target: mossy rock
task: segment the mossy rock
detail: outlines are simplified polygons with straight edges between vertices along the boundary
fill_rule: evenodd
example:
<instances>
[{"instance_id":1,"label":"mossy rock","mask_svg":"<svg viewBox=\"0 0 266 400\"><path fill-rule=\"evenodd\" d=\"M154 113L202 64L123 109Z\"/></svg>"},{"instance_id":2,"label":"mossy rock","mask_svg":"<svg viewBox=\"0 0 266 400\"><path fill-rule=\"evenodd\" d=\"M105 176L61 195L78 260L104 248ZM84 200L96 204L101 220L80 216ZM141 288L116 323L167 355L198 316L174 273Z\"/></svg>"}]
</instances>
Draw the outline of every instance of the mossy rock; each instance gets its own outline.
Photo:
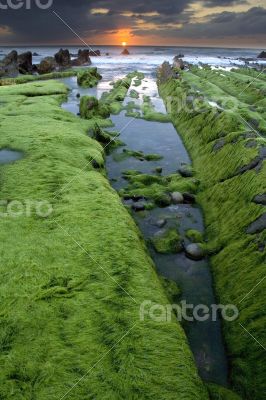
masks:
<instances>
[{"instance_id":1,"label":"mossy rock","mask_svg":"<svg viewBox=\"0 0 266 400\"><path fill-rule=\"evenodd\" d=\"M77 78L77 82L79 86L86 87L93 87L97 85L100 79L101 81L102 77L97 71L97 68L89 68L85 70L84 71L78 72Z\"/></svg>"},{"instance_id":2,"label":"mossy rock","mask_svg":"<svg viewBox=\"0 0 266 400\"><path fill-rule=\"evenodd\" d=\"M152 239L152 243L156 251L157 252L163 254L173 254L178 253L182 251L182 248L181 237L179 233L176 229L173 228L159 234Z\"/></svg>"},{"instance_id":3,"label":"mossy rock","mask_svg":"<svg viewBox=\"0 0 266 400\"><path fill-rule=\"evenodd\" d=\"M207 388L210 396L210 400L242 400L241 397L232 391L228 389L218 385L209 383L208 385L207 383Z\"/></svg>"},{"instance_id":4,"label":"mossy rock","mask_svg":"<svg viewBox=\"0 0 266 400\"><path fill-rule=\"evenodd\" d=\"M110 115L110 111L109 107L101 102L98 101L96 97L90 96L84 96L81 98L80 105L80 113L81 117L86 119L99 118L108 118Z\"/></svg>"},{"instance_id":5,"label":"mossy rock","mask_svg":"<svg viewBox=\"0 0 266 400\"><path fill-rule=\"evenodd\" d=\"M204 241L203 238L203 234L200 232L196 230L191 229L186 231L186 236L191 242L196 243L202 243Z\"/></svg>"},{"instance_id":6,"label":"mossy rock","mask_svg":"<svg viewBox=\"0 0 266 400\"><path fill-rule=\"evenodd\" d=\"M175 281L169 279L162 276L160 276L160 280L170 302L173 303L179 301L182 293L181 289L177 284Z\"/></svg>"},{"instance_id":7,"label":"mossy rock","mask_svg":"<svg viewBox=\"0 0 266 400\"><path fill-rule=\"evenodd\" d=\"M134 89L130 91L130 97L133 98L138 99L139 97L139 93L135 90Z\"/></svg>"}]
</instances>

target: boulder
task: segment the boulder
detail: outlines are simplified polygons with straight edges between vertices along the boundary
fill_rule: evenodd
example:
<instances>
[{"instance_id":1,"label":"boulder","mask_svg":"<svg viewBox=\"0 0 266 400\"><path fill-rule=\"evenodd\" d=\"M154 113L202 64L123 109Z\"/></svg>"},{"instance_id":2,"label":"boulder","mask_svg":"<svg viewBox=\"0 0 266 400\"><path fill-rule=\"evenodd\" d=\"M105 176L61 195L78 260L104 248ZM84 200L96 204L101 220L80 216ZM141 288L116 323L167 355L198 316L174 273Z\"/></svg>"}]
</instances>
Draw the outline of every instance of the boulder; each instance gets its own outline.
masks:
<instances>
[{"instance_id":1,"label":"boulder","mask_svg":"<svg viewBox=\"0 0 266 400\"><path fill-rule=\"evenodd\" d=\"M178 171L181 176L185 178L188 178L193 176L193 171L192 171L190 166L188 165L184 165L180 167Z\"/></svg>"},{"instance_id":2,"label":"boulder","mask_svg":"<svg viewBox=\"0 0 266 400\"><path fill-rule=\"evenodd\" d=\"M184 202L184 198L182 194L183 193L177 192L175 192L171 194L171 197L173 204L182 204Z\"/></svg>"},{"instance_id":3,"label":"boulder","mask_svg":"<svg viewBox=\"0 0 266 400\"><path fill-rule=\"evenodd\" d=\"M200 243L194 243L192 244L188 244L190 245L186 246L185 250L187 257L193 260L197 261L202 260L205 256L204 251Z\"/></svg>"},{"instance_id":4,"label":"boulder","mask_svg":"<svg viewBox=\"0 0 266 400\"><path fill-rule=\"evenodd\" d=\"M14 50L12 51L6 56L5 57L2 61L3 65L7 66L11 64L17 64L18 59L18 55L17 51Z\"/></svg>"},{"instance_id":5,"label":"boulder","mask_svg":"<svg viewBox=\"0 0 266 400\"><path fill-rule=\"evenodd\" d=\"M184 203L189 204L194 204L196 203L196 199L195 195L188 193L183 193Z\"/></svg>"},{"instance_id":6,"label":"boulder","mask_svg":"<svg viewBox=\"0 0 266 400\"><path fill-rule=\"evenodd\" d=\"M129 51L126 49L124 49L121 54L122 55L130 55Z\"/></svg>"},{"instance_id":7,"label":"boulder","mask_svg":"<svg viewBox=\"0 0 266 400\"><path fill-rule=\"evenodd\" d=\"M45 74L53 72L56 68L57 65L55 59L52 57L45 57L37 67L39 75L40 74Z\"/></svg>"},{"instance_id":8,"label":"boulder","mask_svg":"<svg viewBox=\"0 0 266 400\"><path fill-rule=\"evenodd\" d=\"M101 56L101 54L100 50L91 50L89 53L90 56Z\"/></svg>"},{"instance_id":9,"label":"boulder","mask_svg":"<svg viewBox=\"0 0 266 400\"><path fill-rule=\"evenodd\" d=\"M90 51L87 49L83 49L85 50L79 50L78 54L78 58L72 61L72 65L74 66L89 65L91 64L90 55Z\"/></svg>"},{"instance_id":10,"label":"boulder","mask_svg":"<svg viewBox=\"0 0 266 400\"><path fill-rule=\"evenodd\" d=\"M173 77L174 77L174 72L169 62L166 61L159 67L158 72L158 79L160 82L161 83L165 83L165 82Z\"/></svg>"},{"instance_id":11,"label":"boulder","mask_svg":"<svg viewBox=\"0 0 266 400\"><path fill-rule=\"evenodd\" d=\"M256 57L262 59L266 59L266 51L263 51Z\"/></svg>"},{"instance_id":12,"label":"boulder","mask_svg":"<svg viewBox=\"0 0 266 400\"><path fill-rule=\"evenodd\" d=\"M13 49L0 63L0 77L8 76L10 77L17 76L18 74L18 64L17 66L18 53L14 50Z\"/></svg>"},{"instance_id":13,"label":"boulder","mask_svg":"<svg viewBox=\"0 0 266 400\"><path fill-rule=\"evenodd\" d=\"M64 49L60 49L55 55L55 60L57 64L61 67L69 67L71 64L71 57L68 49L62 50Z\"/></svg>"},{"instance_id":14,"label":"boulder","mask_svg":"<svg viewBox=\"0 0 266 400\"><path fill-rule=\"evenodd\" d=\"M32 58L32 54L29 50L28 52L23 53L18 56L18 69L21 74L29 74L33 72Z\"/></svg>"},{"instance_id":15,"label":"boulder","mask_svg":"<svg viewBox=\"0 0 266 400\"><path fill-rule=\"evenodd\" d=\"M184 70L185 66L185 65L182 59L180 57L179 59L177 55L176 57L174 57L173 63L173 67L181 70Z\"/></svg>"}]
</instances>

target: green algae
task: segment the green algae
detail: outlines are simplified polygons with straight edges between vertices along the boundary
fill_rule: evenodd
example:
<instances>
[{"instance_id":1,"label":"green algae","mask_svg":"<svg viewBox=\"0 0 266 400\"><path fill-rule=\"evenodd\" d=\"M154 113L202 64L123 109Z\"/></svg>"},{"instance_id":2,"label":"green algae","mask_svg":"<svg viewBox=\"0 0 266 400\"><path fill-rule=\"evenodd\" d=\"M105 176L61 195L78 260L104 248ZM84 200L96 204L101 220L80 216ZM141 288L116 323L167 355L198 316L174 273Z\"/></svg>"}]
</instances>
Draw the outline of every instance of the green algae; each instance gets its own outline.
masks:
<instances>
[{"instance_id":1,"label":"green algae","mask_svg":"<svg viewBox=\"0 0 266 400\"><path fill-rule=\"evenodd\" d=\"M86 88L87 87L91 87L89 88L96 86L98 83L102 78L102 77L98 72L96 67L92 67L94 68L89 68L83 71L78 72L77 77L77 81L78 85Z\"/></svg>"},{"instance_id":2,"label":"green algae","mask_svg":"<svg viewBox=\"0 0 266 400\"><path fill-rule=\"evenodd\" d=\"M223 322L224 335L230 358L230 378L234 390L244 398L260 400L265 387L264 383L265 367L263 349L250 335L254 336L262 344L265 340L265 332L263 328L265 321L265 298L264 294L265 286L263 267L265 263L265 248L261 250L258 244L265 242L266 235L265 231L258 235L247 235L247 227L264 212L262 207L253 203L252 200L257 194L265 192L266 163L262 161L259 169L252 168L252 161L256 158L265 142L256 132L251 131L239 116L243 110L247 111L247 103L254 95L254 88L248 90L246 95L241 93L245 86L235 83L235 74L232 80L233 85L225 92L220 78L216 81L216 74L210 74L210 84L208 79L210 71L198 73L198 77L193 72L183 73L181 80L170 80L160 86L160 92L169 108L173 122L181 135L192 158L197 177L200 181L199 192L197 198L204 211L208 242L205 247L212 254L211 261L218 301L223 304L235 304L240 310L239 320L232 322ZM181 107L177 100L181 95L186 96L196 89L206 96L218 99L220 94L233 98L236 105L234 110L226 110L218 112L204 102L204 111ZM257 145L253 148L247 148L248 136L251 132ZM224 140L218 151L213 147ZM241 168L251 165L242 172Z\"/></svg>"},{"instance_id":3,"label":"green algae","mask_svg":"<svg viewBox=\"0 0 266 400\"><path fill-rule=\"evenodd\" d=\"M123 149L123 152L114 155L116 161L122 161L126 159L127 158L132 157L142 161L158 161L162 159L163 158L161 155L157 154L145 154L144 152L140 151L135 151L128 149Z\"/></svg>"},{"instance_id":4,"label":"green algae","mask_svg":"<svg viewBox=\"0 0 266 400\"><path fill-rule=\"evenodd\" d=\"M167 206L171 204L171 198L170 194L174 192L183 192L195 193L197 189L198 182L192 178L188 178L184 179L178 174L173 174L166 176L151 175L147 174L143 174L137 171L124 171L123 176L129 183L127 187L119 192L121 196L130 196L128 197L137 196L142 196L153 202L153 206L158 206L163 207Z\"/></svg>"},{"instance_id":5,"label":"green algae","mask_svg":"<svg viewBox=\"0 0 266 400\"><path fill-rule=\"evenodd\" d=\"M196 230L191 229L186 231L186 236L191 242L195 243L199 243L203 242L203 237L202 233Z\"/></svg>"},{"instance_id":6,"label":"green algae","mask_svg":"<svg viewBox=\"0 0 266 400\"><path fill-rule=\"evenodd\" d=\"M210 400L241 400L241 397L236 394L230 390L221 386L214 384L209 383L207 386L210 396Z\"/></svg>"},{"instance_id":7,"label":"green algae","mask_svg":"<svg viewBox=\"0 0 266 400\"><path fill-rule=\"evenodd\" d=\"M208 395L197 374L196 368L183 331L178 323L174 322L158 324L150 319L139 321L139 306L146 298L154 304L164 304L168 302L135 224L117 195L101 172L93 167L92 159L104 164L104 153L101 145L86 133L95 127L95 120L101 128L110 123L102 118L80 119L59 107L67 91L63 84L44 82L0 88L0 98L6 102L1 109L0 148L11 146L25 153L23 160L1 167L1 200L5 199L23 201L27 199L47 201L53 206L53 212L48 218L40 218L37 214L0 218L1 254L1 292L0 343L1 347L0 396L6 400L32 398L43 400L52 397L60 399L69 391L68 397L79 400L89 396L102 399L135 398L149 400L156 398L171 400L177 396L181 400L206 400ZM94 364L93 374L88 372ZM86 373L88 379L82 379Z\"/></svg>"},{"instance_id":8,"label":"green algae","mask_svg":"<svg viewBox=\"0 0 266 400\"><path fill-rule=\"evenodd\" d=\"M129 96L130 94L131 99L132 98L138 99L139 97L139 93L135 90L131 90Z\"/></svg>"},{"instance_id":9,"label":"green algae","mask_svg":"<svg viewBox=\"0 0 266 400\"><path fill-rule=\"evenodd\" d=\"M94 117L103 118L108 118L110 115L110 111L109 107L100 101L96 98L92 96L82 96L80 103L80 114L82 118L87 119L93 119Z\"/></svg>"},{"instance_id":10,"label":"green algae","mask_svg":"<svg viewBox=\"0 0 266 400\"><path fill-rule=\"evenodd\" d=\"M67 78L68 77L77 76L79 72L83 71L83 69L81 68L77 68L73 69L64 71L52 72L47 74L37 75L25 75L19 76L15 78L4 78L0 79L0 86L13 85L21 84L36 81L55 79Z\"/></svg>"},{"instance_id":11,"label":"green algae","mask_svg":"<svg viewBox=\"0 0 266 400\"><path fill-rule=\"evenodd\" d=\"M151 242L155 248L156 252L163 254L173 254L181 252L182 250L181 236L177 230L173 228L167 230L160 233L153 238L152 238Z\"/></svg>"}]
</instances>

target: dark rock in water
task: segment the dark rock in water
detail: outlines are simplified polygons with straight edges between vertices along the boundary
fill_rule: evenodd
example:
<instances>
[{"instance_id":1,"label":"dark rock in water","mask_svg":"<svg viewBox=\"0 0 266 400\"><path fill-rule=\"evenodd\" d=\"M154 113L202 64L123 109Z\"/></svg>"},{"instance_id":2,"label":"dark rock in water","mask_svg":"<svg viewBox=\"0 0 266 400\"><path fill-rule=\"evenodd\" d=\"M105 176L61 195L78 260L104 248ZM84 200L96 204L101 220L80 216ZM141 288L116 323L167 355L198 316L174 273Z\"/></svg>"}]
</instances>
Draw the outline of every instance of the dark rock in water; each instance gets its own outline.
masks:
<instances>
[{"instance_id":1,"label":"dark rock in water","mask_svg":"<svg viewBox=\"0 0 266 400\"><path fill-rule=\"evenodd\" d=\"M78 54L78 58L72 61L72 65L74 66L89 65L91 64L90 55L90 51L87 49L83 49L85 50L79 50Z\"/></svg>"},{"instance_id":2,"label":"dark rock in water","mask_svg":"<svg viewBox=\"0 0 266 400\"><path fill-rule=\"evenodd\" d=\"M145 205L142 203L137 203L135 204L134 204L130 207L136 212L140 212L145 210Z\"/></svg>"},{"instance_id":3,"label":"dark rock in water","mask_svg":"<svg viewBox=\"0 0 266 400\"><path fill-rule=\"evenodd\" d=\"M81 97L80 93L77 93L76 97L79 98Z\"/></svg>"},{"instance_id":4,"label":"dark rock in water","mask_svg":"<svg viewBox=\"0 0 266 400\"><path fill-rule=\"evenodd\" d=\"M183 193L184 202L187 204L194 204L196 203L196 199L195 195L188 193Z\"/></svg>"},{"instance_id":5,"label":"dark rock in water","mask_svg":"<svg viewBox=\"0 0 266 400\"><path fill-rule=\"evenodd\" d=\"M184 198L182 194L183 193L177 192L175 192L171 194L171 197L173 204L182 204L184 202Z\"/></svg>"},{"instance_id":6,"label":"dark rock in water","mask_svg":"<svg viewBox=\"0 0 266 400\"><path fill-rule=\"evenodd\" d=\"M39 74L45 74L53 72L56 68L57 65L55 59L52 57L45 57L37 67Z\"/></svg>"},{"instance_id":7,"label":"dark rock in water","mask_svg":"<svg viewBox=\"0 0 266 400\"><path fill-rule=\"evenodd\" d=\"M191 259L196 261L201 260L205 257L204 251L201 246L200 244L194 243L192 244L188 244L190 245L186 246L185 250L187 257Z\"/></svg>"},{"instance_id":8,"label":"dark rock in water","mask_svg":"<svg viewBox=\"0 0 266 400\"><path fill-rule=\"evenodd\" d=\"M157 167L155 170L156 173L161 174L163 170L163 168L161 167Z\"/></svg>"},{"instance_id":9,"label":"dark rock in water","mask_svg":"<svg viewBox=\"0 0 266 400\"><path fill-rule=\"evenodd\" d=\"M259 218L249 225L249 226L246 231L249 234L254 234L259 233L266 229L266 212L259 217Z\"/></svg>"},{"instance_id":10,"label":"dark rock in water","mask_svg":"<svg viewBox=\"0 0 266 400\"><path fill-rule=\"evenodd\" d=\"M101 56L101 54L100 50L91 50L89 53L90 56Z\"/></svg>"},{"instance_id":11,"label":"dark rock in water","mask_svg":"<svg viewBox=\"0 0 266 400\"><path fill-rule=\"evenodd\" d=\"M122 55L130 55L129 51L126 49L124 49L121 54Z\"/></svg>"},{"instance_id":12,"label":"dark rock in water","mask_svg":"<svg viewBox=\"0 0 266 400\"><path fill-rule=\"evenodd\" d=\"M29 74L33 72L32 58L32 54L31 51L20 54L18 57L18 69L21 74Z\"/></svg>"},{"instance_id":13,"label":"dark rock in water","mask_svg":"<svg viewBox=\"0 0 266 400\"><path fill-rule=\"evenodd\" d=\"M41 56L37 53L35 52L34 51L32 55L36 57L37 56Z\"/></svg>"},{"instance_id":14,"label":"dark rock in water","mask_svg":"<svg viewBox=\"0 0 266 400\"><path fill-rule=\"evenodd\" d=\"M184 70L185 66L185 65L182 59L177 56L175 56L173 62L173 67L179 69Z\"/></svg>"},{"instance_id":15,"label":"dark rock in water","mask_svg":"<svg viewBox=\"0 0 266 400\"><path fill-rule=\"evenodd\" d=\"M258 195L254 197L253 202L257 203L255 204L266 205L266 193L263 194L259 195Z\"/></svg>"},{"instance_id":16,"label":"dark rock in water","mask_svg":"<svg viewBox=\"0 0 266 400\"><path fill-rule=\"evenodd\" d=\"M171 196L168 194L165 194L161 195L162 196L156 198L155 201L156 205L163 208L166 207L170 206L171 204L171 200L172 202Z\"/></svg>"},{"instance_id":17,"label":"dark rock in water","mask_svg":"<svg viewBox=\"0 0 266 400\"><path fill-rule=\"evenodd\" d=\"M189 166L183 165L185 166L181 166L178 171L181 176L186 178L193 177L193 172Z\"/></svg>"},{"instance_id":18,"label":"dark rock in water","mask_svg":"<svg viewBox=\"0 0 266 400\"><path fill-rule=\"evenodd\" d=\"M71 59L70 54L68 49L62 50L64 49L60 49L55 55L55 59L57 63L60 67L69 67L71 64Z\"/></svg>"},{"instance_id":19,"label":"dark rock in water","mask_svg":"<svg viewBox=\"0 0 266 400\"><path fill-rule=\"evenodd\" d=\"M256 57L262 59L266 59L266 51L263 51Z\"/></svg>"}]
</instances>

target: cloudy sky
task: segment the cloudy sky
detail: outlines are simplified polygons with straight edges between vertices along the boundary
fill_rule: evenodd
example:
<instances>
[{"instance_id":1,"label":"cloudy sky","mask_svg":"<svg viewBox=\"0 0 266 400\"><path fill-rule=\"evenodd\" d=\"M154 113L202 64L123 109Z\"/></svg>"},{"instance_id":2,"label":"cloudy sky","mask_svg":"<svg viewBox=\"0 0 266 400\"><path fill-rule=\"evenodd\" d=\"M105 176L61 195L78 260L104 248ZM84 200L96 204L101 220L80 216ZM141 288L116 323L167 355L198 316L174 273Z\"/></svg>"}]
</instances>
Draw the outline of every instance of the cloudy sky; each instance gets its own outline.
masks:
<instances>
[{"instance_id":1,"label":"cloudy sky","mask_svg":"<svg viewBox=\"0 0 266 400\"><path fill-rule=\"evenodd\" d=\"M266 0L148 0L144 1L140 0L0 0L0 44L29 44L80 44L79 40L71 30L71 28L90 45L105 44L120 44L124 41L131 45L199 45L266 48ZM69 29L62 21L69 25Z\"/></svg>"}]
</instances>

